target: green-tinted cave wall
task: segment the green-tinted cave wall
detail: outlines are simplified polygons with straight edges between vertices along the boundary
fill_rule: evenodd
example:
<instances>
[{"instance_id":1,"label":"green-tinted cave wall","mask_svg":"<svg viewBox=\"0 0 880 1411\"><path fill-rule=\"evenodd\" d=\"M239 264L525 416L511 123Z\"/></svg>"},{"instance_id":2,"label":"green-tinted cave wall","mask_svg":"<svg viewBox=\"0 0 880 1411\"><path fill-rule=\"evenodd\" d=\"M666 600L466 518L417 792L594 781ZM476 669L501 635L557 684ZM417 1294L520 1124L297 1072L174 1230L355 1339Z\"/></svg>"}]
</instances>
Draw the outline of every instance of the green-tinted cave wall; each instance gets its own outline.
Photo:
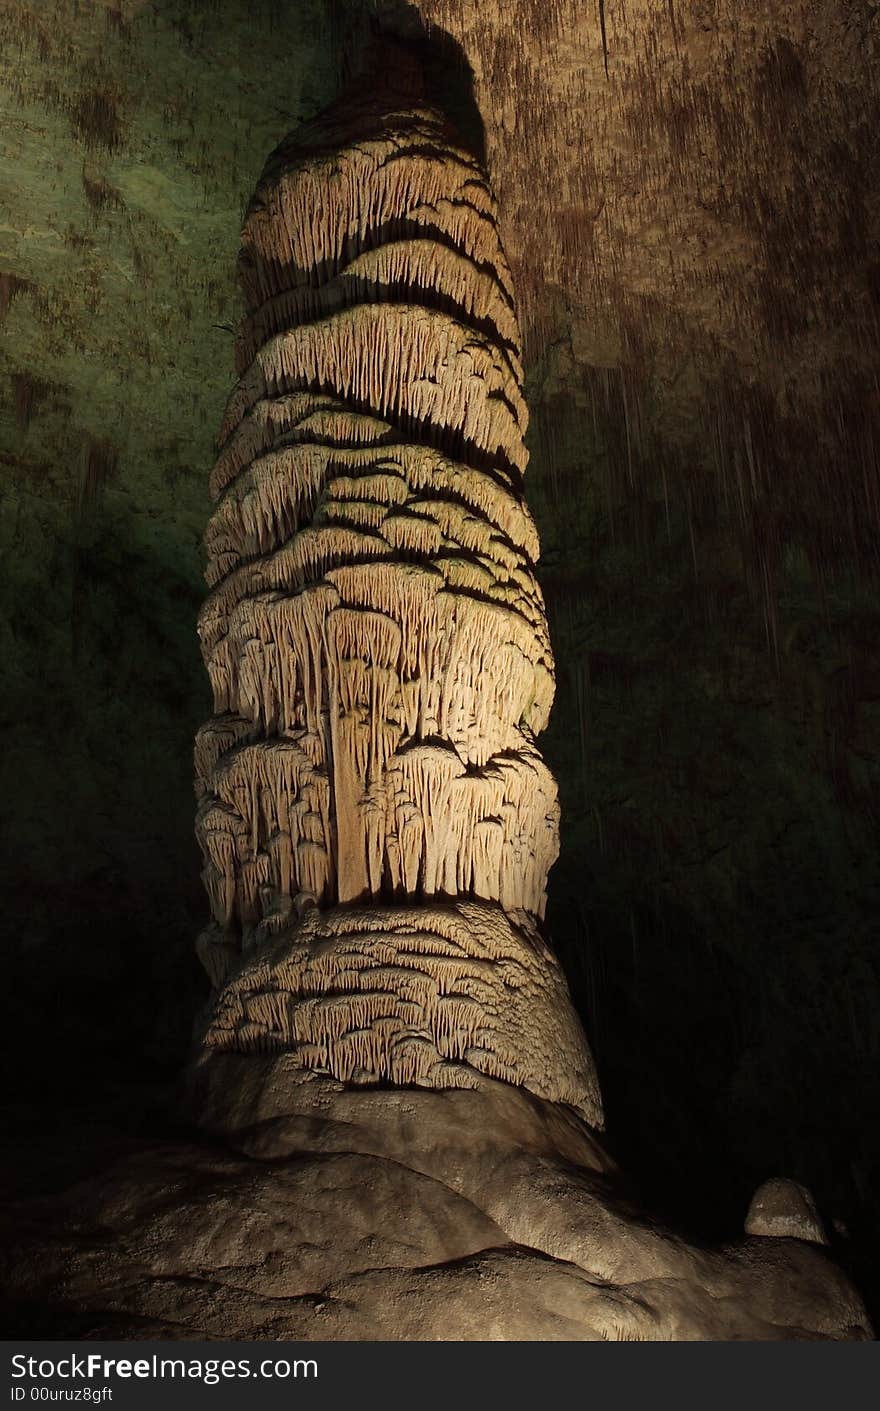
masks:
<instances>
[{"instance_id":1,"label":"green-tinted cave wall","mask_svg":"<svg viewBox=\"0 0 880 1411\"><path fill-rule=\"evenodd\" d=\"M720 412L675 428L638 376L637 348L618 342L605 367L572 355L564 289L528 331L532 462L527 486L544 542L542 572L558 663L558 704L543 748L562 788L564 850L551 879L550 926L598 1054L614 1145L664 1209L713 1233L734 1228L758 1179L780 1171L805 1179L866 1249L876 1237L880 1142L877 824L880 770L880 606L864 504L796 479L809 460L808 436L732 381L724 416L743 410L769 482L745 518L719 461ZM7 3L0 10L4 158L0 175L0 621L4 1032L41 1102L95 1078L170 1074L180 1060L203 988L191 944L206 915L193 832L190 741L209 704L195 633L214 435L232 378L236 251L241 211L267 154L296 120L317 110L336 89L345 6L309 0L156 0L151 4ZM850 429L869 388L846 381ZM864 475L867 463L842 460L839 479ZM829 546L819 572L815 544Z\"/></svg>"},{"instance_id":2,"label":"green-tinted cave wall","mask_svg":"<svg viewBox=\"0 0 880 1411\"><path fill-rule=\"evenodd\" d=\"M207 476L225 396L232 382L232 349L238 309L234 270L241 213L267 154L293 122L321 106L338 83L335 48L325 6L263 3L184 4L149 5L6 4L0 12L4 133L0 204L9 213L0 235L0 316L3 338L0 417L0 630L3 660L2 877L10 982L5 988L9 1028L27 1033L53 1085L84 1061L101 1068L180 1058L201 983L191 944L205 914L193 828L191 742L209 699L193 623L204 590L200 541L208 513Z\"/></svg>"}]
</instances>

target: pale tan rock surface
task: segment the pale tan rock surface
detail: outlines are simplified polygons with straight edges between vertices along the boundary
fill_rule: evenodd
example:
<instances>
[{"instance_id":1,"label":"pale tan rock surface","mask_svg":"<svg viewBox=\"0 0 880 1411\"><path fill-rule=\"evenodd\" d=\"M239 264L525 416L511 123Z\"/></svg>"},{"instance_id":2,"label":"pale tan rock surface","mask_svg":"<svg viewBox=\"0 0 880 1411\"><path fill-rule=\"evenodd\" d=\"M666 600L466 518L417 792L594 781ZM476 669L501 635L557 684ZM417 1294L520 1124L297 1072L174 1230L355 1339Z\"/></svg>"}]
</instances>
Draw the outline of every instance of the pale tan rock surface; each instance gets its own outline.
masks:
<instances>
[{"instance_id":1,"label":"pale tan rock surface","mask_svg":"<svg viewBox=\"0 0 880 1411\"><path fill-rule=\"evenodd\" d=\"M217 712L197 737L198 832L214 919L197 947L219 992L199 1040L206 1053L289 1051L304 1068L352 1083L475 1088L487 1077L522 1085L602 1126L601 1103L593 1066L559 967L540 931L548 872L559 850L557 788L535 745L553 700L554 668L536 567L537 537L522 495L527 417L511 284L486 173L420 91L421 75L411 54L392 45L386 90L372 78L282 145L270 160L245 218L240 266L248 308L239 345L240 378L229 399L211 488L217 506L206 535L210 591L198 624Z\"/></svg>"},{"instance_id":2,"label":"pale tan rock surface","mask_svg":"<svg viewBox=\"0 0 880 1411\"><path fill-rule=\"evenodd\" d=\"M556 788L533 746L553 699L553 666L541 594L534 573L537 541L519 486L527 459L519 339L493 200L478 162L457 146L439 114L424 106L394 111L393 93L384 102L366 94L304 128L272 158L245 220L241 266L248 311L239 348L242 373L226 409L212 491L219 501L207 535L211 592L200 616L200 634L217 713L198 741L196 756L202 799L199 829L216 923L240 937L263 921L264 888L272 900L308 894L321 904L385 897L474 896L541 917L547 872L558 851Z\"/></svg>"},{"instance_id":3,"label":"pale tan rock surface","mask_svg":"<svg viewBox=\"0 0 880 1411\"><path fill-rule=\"evenodd\" d=\"M828 1238L811 1192L801 1184L791 1180L777 1177L764 1182L755 1193L750 1204L744 1226L745 1232L750 1235L777 1236L796 1238L820 1244L828 1244Z\"/></svg>"},{"instance_id":4,"label":"pale tan rock surface","mask_svg":"<svg viewBox=\"0 0 880 1411\"><path fill-rule=\"evenodd\" d=\"M6 1205L2 1283L19 1322L35 1306L46 1336L359 1340L694 1340L865 1339L871 1334L860 1299L823 1250L796 1239L753 1238L723 1249L700 1249L651 1223L628 1202L617 1175L585 1125L562 1106L539 1101L513 1085L489 1082L482 1091L355 1089L306 1073L290 1059L227 1054L208 1074L195 1072L190 1096L207 1124L222 1124L225 1148L179 1141L133 1151L63 1195Z\"/></svg>"}]
</instances>

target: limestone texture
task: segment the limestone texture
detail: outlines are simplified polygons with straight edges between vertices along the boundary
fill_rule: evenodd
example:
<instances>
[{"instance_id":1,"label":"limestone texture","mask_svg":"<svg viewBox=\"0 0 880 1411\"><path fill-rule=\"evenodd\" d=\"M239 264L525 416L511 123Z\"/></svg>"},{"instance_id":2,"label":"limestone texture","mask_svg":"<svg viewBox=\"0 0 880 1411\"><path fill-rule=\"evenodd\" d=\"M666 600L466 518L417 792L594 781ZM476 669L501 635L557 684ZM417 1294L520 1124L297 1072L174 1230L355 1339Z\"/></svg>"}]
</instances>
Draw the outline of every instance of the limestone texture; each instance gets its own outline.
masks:
<instances>
[{"instance_id":1,"label":"limestone texture","mask_svg":"<svg viewBox=\"0 0 880 1411\"><path fill-rule=\"evenodd\" d=\"M223 1144L172 1138L151 1145L133 1144L89 1179L57 1194L5 1203L1 1285L15 1300L5 1319L10 1331L27 1325L29 1307L38 1308L45 1336L96 1338L496 1341L866 1340L872 1333L858 1294L821 1247L801 1239L756 1237L723 1247L698 1248L644 1216L591 1130L565 1106L533 1098L526 1089L490 1080L480 1091L356 1088L304 1071L294 1058L231 1054L205 1062L191 1074L190 1103Z\"/></svg>"},{"instance_id":2,"label":"limestone texture","mask_svg":"<svg viewBox=\"0 0 880 1411\"><path fill-rule=\"evenodd\" d=\"M876 336L878 308L880 37L875 6L855 0L606 1L601 8L568 0L419 0L418 11L456 39L472 67L503 236L519 304L530 423L529 500L542 534L539 570L558 665L557 700L541 749L559 784L565 824L548 900L549 927L597 1058L614 1149L667 1219L713 1240L735 1231L757 1185L779 1171L808 1184L865 1290L876 1298L880 1161L877 916L878 681ZM125 1133L139 1086L179 1066L205 985L191 943L205 916L189 784L191 735L212 709L191 624L202 597L200 540L208 514L207 470L231 377L241 308L234 267L242 213L268 150L331 100L340 83L340 41L364 7L352 0L8 0L0 9L0 622L4 1036L9 1046L8 1138L17 1182L38 1187L58 1156L44 1135L71 1110L83 1115L63 1147L92 1175L108 1077L119 1085L117 1128ZM256 325L237 353L244 372L264 338Z\"/></svg>"},{"instance_id":3,"label":"limestone texture","mask_svg":"<svg viewBox=\"0 0 880 1411\"><path fill-rule=\"evenodd\" d=\"M416 58L394 45L381 72L286 140L271 157L245 217L239 266L247 308L238 344L240 377L228 401L211 487L216 505L206 536L210 592L198 620L216 711L196 740L198 832L214 919L197 946L218 992L199 1040L209 1052L292 1052L305 1068L350 1082L474 1088L488 1075L572 1106L597 1127L603 1118L595 1072L559 967L541 934L548 872L558 853L558 793L535 744L553 701L554 667L536 564L538 539L522 494L527 417L511 281L485 170L425 98Z\"/></svg>"}]
</instances>

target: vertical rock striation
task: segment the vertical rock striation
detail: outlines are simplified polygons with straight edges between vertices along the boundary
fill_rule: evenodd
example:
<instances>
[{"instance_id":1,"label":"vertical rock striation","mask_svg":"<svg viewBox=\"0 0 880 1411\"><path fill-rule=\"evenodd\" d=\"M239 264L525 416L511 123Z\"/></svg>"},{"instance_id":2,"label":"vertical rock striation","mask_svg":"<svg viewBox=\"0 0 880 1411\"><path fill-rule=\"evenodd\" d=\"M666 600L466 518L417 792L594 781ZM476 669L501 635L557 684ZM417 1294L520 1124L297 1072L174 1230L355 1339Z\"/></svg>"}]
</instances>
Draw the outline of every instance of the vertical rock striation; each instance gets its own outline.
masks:
<instances>
[{"instance_id":1,"label":"vertical rock striation","mask_svg":"<svg viewBox=\"0 0 880 1411\"><path fill-rule=\"evenodd\" d=\"M554 689L553 661L535 565L539 542L521 490L527 459L520 342L511 283L485 172L420 93L418 75L397 65L385 88L350 94L274 152L246 216L239 270L248 310L237 343L238 382L229 399L210 488L216 504L206 536L210 593L200 614L200 636L216 710L196 739L198 830L213 918L198 947L218 991L202 1038L205 1050L289 1052L308 1070L351 1083L386 1081L440 1088L477 1086L487 1076L523 1086L601 1125L601 1107L591 1061L556 961L541 937L547 874L559 850L557 788L534 743L547 720Z\"/></svg>"}]
</instances>

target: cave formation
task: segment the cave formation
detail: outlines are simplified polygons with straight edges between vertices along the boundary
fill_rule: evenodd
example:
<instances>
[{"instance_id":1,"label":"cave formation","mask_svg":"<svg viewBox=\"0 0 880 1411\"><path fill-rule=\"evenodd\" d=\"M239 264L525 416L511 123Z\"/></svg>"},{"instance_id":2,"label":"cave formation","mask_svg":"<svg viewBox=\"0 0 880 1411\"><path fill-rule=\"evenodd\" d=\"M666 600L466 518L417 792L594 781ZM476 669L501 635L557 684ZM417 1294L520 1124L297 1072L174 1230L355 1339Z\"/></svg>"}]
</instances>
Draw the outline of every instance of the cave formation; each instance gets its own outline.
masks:
<instances>
[{"instance_id":1,"label":"cave formation","mask_svg":"<svg viewBox=\"0 0 880 1411\"><path fill-rule=\"evenodd\" d=\"M595 1068L557 963L542 934L547 874L559 851L557 789L535 746L552 704L555 670L537 578L538 537L523 498L526 416L514 292L486 171L429 99L418 56L386 39L361 82L273 153L245 219L240 267L247 309L237 345L239 380L228 402L211 489L216 503L207 533L209 593L199 626L216 712L197 737L198 829L214 920L198 944L214 988L190 1077L190 1111L212 1133L265 1160L349 1147L352 1121L365 1156L389 1156L468 1200L517 1246L552 1258L573 1280L562 1299L571 1337L654 1339L871 1336L857 1293L814 1250L827 1241L809 1191L779 1179L758 1190L745 1222L754 1245L700 1252L626 1208L598 1136L604 1122ZM550 1337L545 1309L528 1311L531 1272L498 1262L496 1249L447 1274L442 1295L415 1280L407 1336L439 1337L454 1306L459 1337ZM385 1336L399 1336L397 1271L374 1275L372 1318ZM483 1323L478 1269L488 1256L510 1295L510 1315ZM359 1335L339 1305L334 1335ZM346 1211L340 1202L338 1262L344 1258Z\"/></svg>"},{"instance_id":2,"label":"cave formation","mask_svg":"<svg viewBox=\"0 0 880 1411\"><path fill-rule=\"evenodd\" d=\"M99 1303L114 1336L168 1336L181 1321L192 1335L366 1338L634 1339L868 1337L870 1327L858 1295L821 1246L827 1237L808 1192L789 1181L766 1182L746 1215L747 1240L721 1247L694 1246L646 1216L605 1148L596 1069L543 926L547 875L559 849L557 788L536 747L554 696L554 665L537 571L538 537L523 496L526 419L515 285L500 244L496 206L482 160L421 93L418 72L397 50L383 89L370 81L297 130L274 152L246 215L240 271L247 311L235 344L238 381L224 416L207 541L209 593L198 622L215 712L196 737L198 832L212 917L197 946L214 991L201 1019L185 1097L188 1117L226 1149L180 1140L131 1157L72 1201L93 1228L116 1228L96 1290L92 1261L62 1252L68 1305Z\"/></svg>"},{"instance_id":3,"label":"cave formation","mask_svg":"<svg viewBox=\"0 0 880 1411\"><path fill-rule=\"evenodd\" d=\"M240 268L248 308L238 343L240 379L229 401L211 485L216 505L207 533L209 594L198 626L217 712L197 736L198 830L214 921L198 945L219 995L202 1041L206 1052L290 1051L307 1070L348 1082L471 1088L487 1076L524 1087L602 1124L595 1074L557 963L540 935L548 871L559 850L556 787L534 744L548 717L555 675L536 565L537 534L520 489L527 459L520 342L509 273L485 174L434 109L412 105L371 78L362 93L347 97L275 152L245 220ZM225 968L244 956L244 968L226 983Z\"/></svg>"}]
</instances>

